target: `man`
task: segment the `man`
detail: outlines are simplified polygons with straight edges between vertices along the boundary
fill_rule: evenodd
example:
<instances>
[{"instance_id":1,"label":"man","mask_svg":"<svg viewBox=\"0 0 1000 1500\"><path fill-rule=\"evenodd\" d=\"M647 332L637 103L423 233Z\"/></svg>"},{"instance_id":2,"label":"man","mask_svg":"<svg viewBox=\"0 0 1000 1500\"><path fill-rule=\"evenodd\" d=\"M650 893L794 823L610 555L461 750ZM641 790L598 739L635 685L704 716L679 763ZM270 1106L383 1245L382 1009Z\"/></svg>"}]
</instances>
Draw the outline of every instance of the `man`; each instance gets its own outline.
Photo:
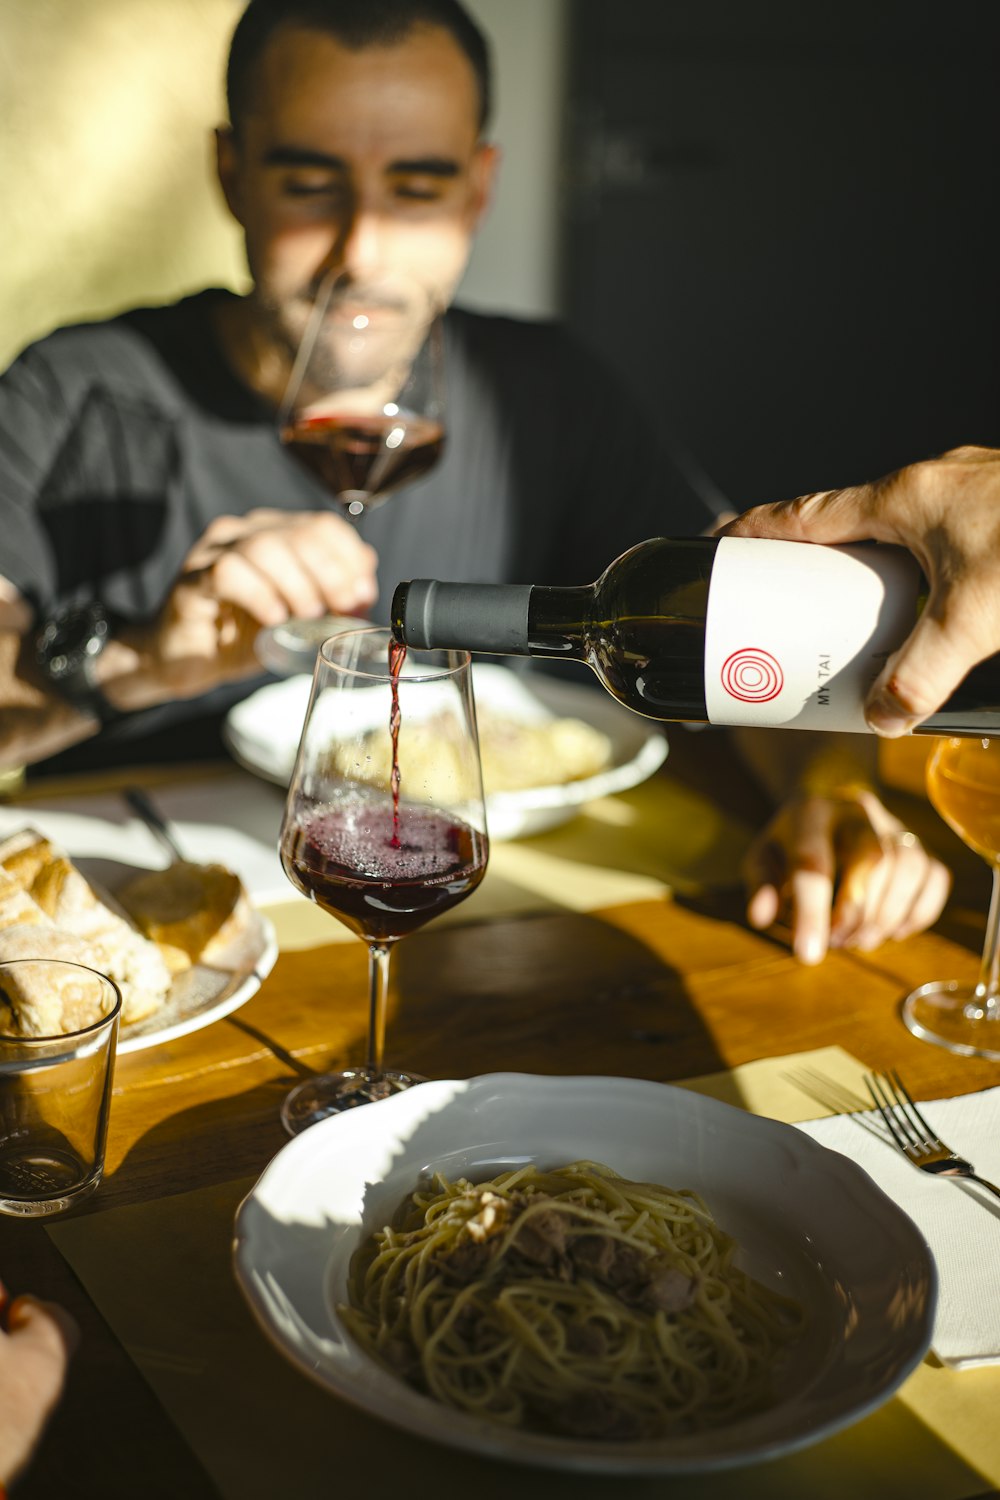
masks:
<instances>
[{"instance_id":1,"label":"man","mask_svg":"<svg viewBox=\"0 0 1000 1500\"><path fill-rule=\"evenodd\" d=\"M445 456L433 473L354 526L335 513L321 485L280 446L276 414L317 286L332 267L339 268L360 306L371 284L395 273L416 275L446 303L460 278L497 169L497 152L482 136L490 97L486 44L456 0L253 0L234 34L228 79L232 125L218 132L218 171L227 202L244 229L253 288L246 298L209 291L171 308L135 312L105 324L62 330L25 352L0 385L0 485L6 521L0 536L0 759L29 764L108 728L100 743L182 721L191 735L202 710L217 711L246 690L257 629L292 617L369 611L376 598L375 568L389 582L421 568L490 579L586 577L616 551L668 525L682 531L704 528L710 518L649 438L617 384L555 327L452 312L447 321L448 414Z\"/></svg>"},{"instance_id":2,"label":"man","mask_svg":"<svg viewBox=\"0 0 1000 1500\"><path fill-rule=\"evenodd\" d=\"M234 34L228 77L231 125L218 133L218 172L228 205L244 229L253 288L244 298L216 291L91 327L62 330L25 353L0 385L0 428L9 438L0 466L0 763L32 763L95 735L105 761L113 739L176 724L191 747L196 723L248 689L256 630L289 617L376 610L376 581L423 575L558 584L593 579L614 555L650 535L703 531L713 522L616 383L557 327L450 310L445 324L449 401L442 463L353 527L328 509L329 496L278 442L277 413L317 289L334 270L360 309L388 277L417 276L444 302L451 300L489 198L499 158L484 136L491 87L485 42L457 0L252 0ZM790 899L799 955L813 962L827 950L835 879L834 941L902 935L938 915L947 878L919 847L896 853L891 816L873 799L877 820L843 783L841 768L812 784L808 804L768 830L767 858L782 850L774 907ZM863 918L854 893L871 889L876 882L900 897Z\"/></svg>"},{"instance_id":3,"label":"man","mask_svg":"<svg viewBox=\"0 0 1000 1500\"><path fill-rule=\"evenodd\" d=\"M1000 650L1000 450L969 446L909 466L871 484L803 496L795 500L756 507L726 528L728 534L836 544L871 539L906 546L917 558L931 587L927 603L908 639L888 660L866 699L866 717L873 731L892 738L905 734L942 705L974 665Z\"/></svg>"}]
</instances>

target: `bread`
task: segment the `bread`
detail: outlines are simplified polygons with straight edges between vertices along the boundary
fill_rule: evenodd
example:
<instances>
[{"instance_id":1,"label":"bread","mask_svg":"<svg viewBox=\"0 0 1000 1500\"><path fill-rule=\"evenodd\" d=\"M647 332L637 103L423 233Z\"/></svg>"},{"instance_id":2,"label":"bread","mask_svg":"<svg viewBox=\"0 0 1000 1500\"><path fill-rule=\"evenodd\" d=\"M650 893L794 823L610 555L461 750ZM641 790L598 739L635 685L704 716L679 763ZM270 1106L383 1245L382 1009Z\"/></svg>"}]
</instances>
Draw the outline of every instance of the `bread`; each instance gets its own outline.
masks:
<instances>
[{"instance_id":1,"label":"bread","mask_svg":"<svg viewBox=\"0 0 1000 1500\"><path fill-rule=\"evenodd\" d=\"M106 1012L101 999L106 990L72 968L47 970L43 976L29 964L6 972L0 978L0 1032L25 1036L55 1036L80 1030L100 1019ZM98 967L89 945L83 940L45 924L27 923L0 930L0 960L57 959L92 968Z\"/></svg>"},{"instance_id":2,"label":"bread","mask_svg":"<svg viewBox=\"0 0 1000 1500\"><path fill-rule=\"evenodd\" d=\"M222 865L178 861L163 870L148 872L131 880L117 892L119 900L140 931L158 944L173 969L198 961L209 962L246 931L252 914L249 901L238 877Z\"/></svg>"},{"instance_id":3,"label":"bread","mask_svg":"<svg viewBox=\"0 0 1000 1500\"><path fill-rule=\"evenodd\" d=\"M0 871L26 895L42 915L42 924L29 911L27 925L38 927L42 925L82 940L88 956L78 959L114 979L122 993L122 1018L125 1023L137 1021L153 1013L163 1002L171 985L170 969L155 944L142 935L122 911L111 908L110 899L97 892L63 852L34 830L26 829L0 842ZM35 956L48 956L43 945L52 941L50 931ZM11 915L15 909L14 893L7 893ZM0 889L0 922L2 918L3 896L7 886Z\"/></svg>"},{"instance_id":4,"label":"bread","mask_svg":"<svg viewBox=\"0 0 1000 1500\"><path fill-rule=\"evenodd\" d=\"M32 926L51 925L38 903L0 866L0 930L23 925Z\"/></svg>"}]
</instances>

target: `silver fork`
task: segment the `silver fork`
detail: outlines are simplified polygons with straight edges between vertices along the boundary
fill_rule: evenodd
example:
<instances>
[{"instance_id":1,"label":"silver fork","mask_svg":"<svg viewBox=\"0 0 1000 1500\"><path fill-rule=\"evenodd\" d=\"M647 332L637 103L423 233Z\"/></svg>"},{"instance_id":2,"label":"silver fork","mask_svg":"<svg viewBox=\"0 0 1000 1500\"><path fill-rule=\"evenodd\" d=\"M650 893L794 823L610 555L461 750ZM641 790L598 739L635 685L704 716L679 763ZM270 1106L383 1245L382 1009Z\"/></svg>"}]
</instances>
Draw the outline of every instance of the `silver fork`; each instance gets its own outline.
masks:
<instances>
[{"instance_id":1,"label":"silver fork","mask_svg":"<svg viewBox=\"0 0 1000 1500\"><path fill-rule=\"evenodd\" d=\"M1000 1199L1000 1189L977 1174L970 1162L960 1157L938 1138L920 1113L897 1072L865 1075L865 1084L895 1144L915 1166L931 1174L961 1178L976 1182Z\"/></svg>"}]
</instances>

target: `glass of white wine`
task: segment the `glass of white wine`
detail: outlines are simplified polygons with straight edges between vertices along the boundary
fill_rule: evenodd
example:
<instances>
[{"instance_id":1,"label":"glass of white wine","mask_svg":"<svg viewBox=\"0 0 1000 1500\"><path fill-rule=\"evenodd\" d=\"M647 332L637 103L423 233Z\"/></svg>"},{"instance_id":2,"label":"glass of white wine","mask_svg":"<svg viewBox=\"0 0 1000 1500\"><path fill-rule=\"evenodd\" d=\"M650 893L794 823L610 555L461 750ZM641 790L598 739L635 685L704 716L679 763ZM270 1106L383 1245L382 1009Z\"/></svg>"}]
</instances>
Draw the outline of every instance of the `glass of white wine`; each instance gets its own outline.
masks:
<instances>
[{"instance_id":1,"label":"glass of white wine","mask_svg":"<svg viewBox=\"0 0 1000 1500\"><path fill-rule=\"evenodd\" d=\"M926 776L928 797L939 814L968 847L980 855L991 867L993 884L979 977L974 985L953 980L930 982L913 991L904 1002L903 1019L912 1034L955 1053L1000 1060L1000 833L1000 739L948 738L939 740L929 759Z\"/></svg>"}]
</instances>

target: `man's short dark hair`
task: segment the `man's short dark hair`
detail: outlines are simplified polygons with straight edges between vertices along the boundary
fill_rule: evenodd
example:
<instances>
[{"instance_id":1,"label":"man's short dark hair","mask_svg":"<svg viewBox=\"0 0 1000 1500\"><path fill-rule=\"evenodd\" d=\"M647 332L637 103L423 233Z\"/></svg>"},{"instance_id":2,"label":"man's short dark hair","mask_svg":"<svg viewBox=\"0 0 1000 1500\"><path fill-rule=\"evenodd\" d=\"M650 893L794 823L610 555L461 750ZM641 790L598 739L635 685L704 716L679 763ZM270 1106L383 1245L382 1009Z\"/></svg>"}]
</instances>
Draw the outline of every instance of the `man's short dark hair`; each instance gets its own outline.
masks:
<instances>
[{"instance_id":1,"label":"man's short dark hair","mask_svg":"<svg viewBox=\"0 0 1000 1500\"><path fill-rule=\"evenodd\" d=\"M416 26L431 25L448 30L473 67L479 95L479 129L485 126L491 107L491 64L487 39L459 0L250 0L236 27L230 48L226 84L230 119L236 130L250 109L254 68L274 33L285 25L326 31L348 49L359 50L373 46L392 46L406 39Z\"/></svg>"}]
</instances>

